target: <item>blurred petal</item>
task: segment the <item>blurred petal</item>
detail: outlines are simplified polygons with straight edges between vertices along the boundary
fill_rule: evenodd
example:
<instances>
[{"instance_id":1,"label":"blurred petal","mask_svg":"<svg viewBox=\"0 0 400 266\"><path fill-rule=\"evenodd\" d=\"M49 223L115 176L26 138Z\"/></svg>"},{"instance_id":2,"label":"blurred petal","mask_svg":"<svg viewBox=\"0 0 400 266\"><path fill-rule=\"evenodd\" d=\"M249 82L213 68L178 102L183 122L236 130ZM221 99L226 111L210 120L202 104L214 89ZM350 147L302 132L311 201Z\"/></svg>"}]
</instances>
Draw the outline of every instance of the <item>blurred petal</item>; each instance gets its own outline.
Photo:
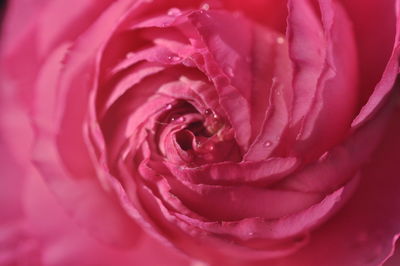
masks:
<instances>
[{"instance_id":1,"label":"blurred petal","mask_svg":"<svg viewBox=\"0 0 400 266\"><path fill-rule=\"evenodd\" d=\"M314 266L320 265L335 266L339 265L348 266L374 266L379 265L390 255L397 236L400 232L400 202L398 198L398 189L400 185L398 161L400 157L400 125L397 120L400 115L400 105L397 103L397 108L391 117L391 123L387 129L385 137L368 165L361 170L360 184L353 196L340 212L320 228L313 232L310 243L299 252L291 256L274 261L268 261L268 265L277 266L307 265ZM399 95L392 99L399 101ZM262 263L255 265L266 265Z\"/></svg>"},{"instance_id":2,"label":"blurred petal","mask_svg":"<svg viewBox=\"0 0 400 266\"><path fill-rule=\"evenodd\" d=\"M28 179L23 197L26 216L26 229L40 242L41 250L41 261L43 266L54 266L87 265L105 266L114 265L128 266L133 265L162 265L171 266L190 265L189 260L172 249L163 246L147 236L143 235L139 242L135 247L127 249L121 249L105 245L97 241L80 228L65 212L43 182L39 176L32 174ZM95 219L104 219L107 214L100 213ZM108 226L115 226L113 223Z\"/></svg>"}]
</instances>

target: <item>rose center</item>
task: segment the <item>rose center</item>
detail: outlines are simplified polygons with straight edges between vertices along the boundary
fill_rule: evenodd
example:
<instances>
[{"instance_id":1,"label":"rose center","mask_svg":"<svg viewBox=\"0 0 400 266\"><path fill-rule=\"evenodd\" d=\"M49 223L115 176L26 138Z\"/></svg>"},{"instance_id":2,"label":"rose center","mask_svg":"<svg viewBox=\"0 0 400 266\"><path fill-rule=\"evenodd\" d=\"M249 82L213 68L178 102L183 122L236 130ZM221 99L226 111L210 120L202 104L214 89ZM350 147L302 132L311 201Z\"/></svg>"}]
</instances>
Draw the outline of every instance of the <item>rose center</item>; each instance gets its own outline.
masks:
<instances>
[{"instance_id":1,"label":"rose center","mask_svg":"<svg viewBox=\"0 0 400 266\"><path fill-rule=\"evenodd\" d=\"M233 131L229 124L219 115L214 111L208 108L204 111L200 111L187 101L177 101L174 103L169 104L159 121L162 126L160 135L169 135L175 143L175 147L177 154L182 154L182 152L189 156L191 162L200 164L212 161L222 161L230 158L229 152L236 149L236 143L234 139ZM165 149L164 153L168 157L172 149Z\"/></svg>"}]
</instances>

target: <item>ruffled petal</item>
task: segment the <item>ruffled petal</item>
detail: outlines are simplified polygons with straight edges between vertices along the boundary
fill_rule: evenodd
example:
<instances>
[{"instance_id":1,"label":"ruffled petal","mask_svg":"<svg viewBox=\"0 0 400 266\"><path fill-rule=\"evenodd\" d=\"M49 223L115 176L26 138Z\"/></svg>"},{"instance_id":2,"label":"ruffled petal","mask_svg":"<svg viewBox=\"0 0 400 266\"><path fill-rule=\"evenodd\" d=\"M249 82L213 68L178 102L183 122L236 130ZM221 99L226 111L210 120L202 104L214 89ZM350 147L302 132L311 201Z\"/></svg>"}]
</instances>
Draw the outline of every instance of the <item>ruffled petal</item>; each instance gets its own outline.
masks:
<instances>
[{"instance_id":1,"label":"ruffled petal","mask_svg":"<svg viewBox=\"0 0 400 266\"><path fill-rule=\"evenodd\" d=\"M37 240L39 249L38 261L41 261L34 265L56 266L79 265L94 265L105 266L114 264L123 266L136 265L185 265L190 265L190 260L180 254L174 250L166 247L145 235L141 234L139 241L133 248L121 248L111 247L100 242L93 238L80 228L70 216L66 215L65 211L57 202L40 177L32 175L28 179L25 187L24 206L26 217L24 228L28 235ZM96 219L107 219L106 213L100 212ZM29 262L33 261L34 257L30 257L26 258ZM157 256L152 256L153 252L157 252Z\"/></svg>"},{"instance_id":2,"label":"ruffled petal","mask_svg":"<svg viewBox=\"0 0 400 266\"><path fill-rule=\"evenodd\" d=\"M316 91L313 97L310 109L302 123L301 129L297 136L296 148L302 151L305 160L313 155L319 155L345 138L357 108L359 91L357 86L358 75L357 52L351 23L347 15L341 5L335 1L320 1L323 27L327 46L324 61L323 69L316 85Z\"/></svg>"},{"instance_id":3,"label":"ruffled petal","mask_svg":"<svg viewBox=\"0 0 400 266\"><path fill-rule=\"evenodd\" d=\"M57 97L61 95L68 97L74 94L72 87L79 90L80 86L87 86L86 82L70 79L79 68L79 61L84 59L78 51L82 42L75 45L76 52L73 57L69 58L67 63L78 67L66 68L61 72L61 61L69 46L62 46L51 55L42 70L43 74L39 77L36 89L35 129L37 134L35 140L33 150L36 165L53 191L62 203L80 224L87 228L92 234L104 241L118 245L132 245L135 241L135 237L139 231L134 222L126 215L118 204L113 194L104 190L100 185L93 172L89 155L82 150L85 145L81 130L77 130L80 117L86 113L80 109L85 105L77 105L74 111L67 109L67 116L73 120L64 118L60 133L56 131L61 113L53 110L59 107L63 108L69 99L64 97L61 102L57 102ZM123 2L118 2L96 22L104 26L113 27L109 22L122 14L129 5ZM93 46L96 39L101 42L101 37L97 31L87 33L92 35ZM61 76L61 87L59 91L47 91L49 87L56 88L59 76ZM98 215L103 214L107 212L103 219L92 219ZM78 81L77 86L71 85L74 81ZM84 101L84 96L79 98ZM70 93L64 94L65 90ZM72 137L75 141L71 142ZM116 225L110 227L110 224Z\"/></svg>"}]
</instances>

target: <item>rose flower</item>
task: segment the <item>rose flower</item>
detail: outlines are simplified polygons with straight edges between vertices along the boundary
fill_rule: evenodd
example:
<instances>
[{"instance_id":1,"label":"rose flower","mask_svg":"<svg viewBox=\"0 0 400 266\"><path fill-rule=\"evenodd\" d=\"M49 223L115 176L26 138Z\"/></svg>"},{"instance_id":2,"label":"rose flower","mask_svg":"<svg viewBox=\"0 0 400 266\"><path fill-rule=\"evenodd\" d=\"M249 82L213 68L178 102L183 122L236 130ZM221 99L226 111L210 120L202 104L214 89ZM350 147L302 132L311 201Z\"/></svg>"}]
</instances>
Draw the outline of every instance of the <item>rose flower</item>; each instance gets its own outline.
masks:
<instances>
[{"instance_id":1,"label":"rose flower","mask_svg":"<svg viewBox=\"0 0 400 266\"><path fill-rule=\"evenodd\" d=\"M0 231L0 265L191 265L345 265L381 265L394 251L395 240L400 231L400 184L398 163L400 158L399 87L396 80L399 69L398 2L394 0L377 1L301 0L276 1L236 0L201 2L193 0L43 1L9 1L4 22L1 56L1 163L6 172L2 182L2 219Z\"/></svg>"}]
</instances>

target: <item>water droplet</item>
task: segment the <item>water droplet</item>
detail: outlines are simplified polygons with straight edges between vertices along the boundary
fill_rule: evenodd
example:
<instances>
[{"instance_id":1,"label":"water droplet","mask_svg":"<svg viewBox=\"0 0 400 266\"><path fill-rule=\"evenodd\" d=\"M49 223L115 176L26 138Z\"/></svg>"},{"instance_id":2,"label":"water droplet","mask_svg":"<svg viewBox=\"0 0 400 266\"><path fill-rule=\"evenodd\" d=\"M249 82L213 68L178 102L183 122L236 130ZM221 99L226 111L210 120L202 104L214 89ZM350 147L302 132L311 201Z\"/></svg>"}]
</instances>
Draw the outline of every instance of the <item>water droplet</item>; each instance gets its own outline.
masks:
<instances>
[{"instance_id":1,"label":"water droplet","mask_svg":"<svg viewBox=\"0 0 400 266\"><path fill-rule=\"evenodd\" d=\"M134 56L134 53L132 52L130 52L126 54L126 58L128 59Z\"/></svg>"},{"instance_id":2,"label":"water droplet","mask_svg":"<svg viewBox=\"0 0 400 266\"><path fill-rule=\"evenodd\" d=\"M235 76L234 75L232 67L226 67L225 70L226 74L231 77Z\"/></svg>"},{"instance_id":3,"label":"water droplet","mask_svg":"<svg viewBox=\"0 0 400 266\"><path fill-rule=\"evenodd\" d=\"M182 58L178 56L168 56L168 58L170 61L177 62L181 60Z\"/></svg>"},{"instance_id":4,"label":"water droplet","mask_svg":"<svg viewBox=\"0 0 400 266\"><path fill-rule=\"evenodd\" d=\"M254 232L249 232L248 235L250 236L254 236Z\"/></svg>"},{"instance_id":5,"label":"water droplet","mask_svg":"<svg viewBox=\"0 0 400 266\"><path fill-rule=\"evenodd\" d=\"M265 142L264 143L264 147L269 147L273 144L272 143L271 141L267 141Z\"/></svg>"},{"instance_id":6,"label":"water droplet","mask_svg":"<svg viewBox=\"0 0 400 266\"><path fill-rule=\"evenodd\" d=\"M177 16L181 14L181 10L177 8L172 8L168 10L167 14L170 16Z\"/></svg>"},{"instance_id":7,"label":"water droplet","mask_svg":"<svg viewBox=\"0 0 400 266\"><path fill-rule=\"evenodd\" d=\"M165 108L167 110L171 110L173 106L172 105L171 103L170 103L166 105Z\"/></svg>"},{"instance_id":8,"label":"water droplet","mask_svg":"<svg viewBox=\"0 0 400 266\"><path fill-rule=\"evenodd\" d=\"M175 122L180 123L185 122L186 118L181 116L182 117L173 117L171 118L171 122Z\"/></svg>"},{"instance_id":9,"label":"water droplet","mask_svg":"<svg viewBox=\"0 0 400 266\"><path fill-rule=\"evenodd\" d=\"M205 151L210 152L214 150L214 145L211 143L208 144L203 147Z\"/></svg>"},{"instance_id":10,"label":"water droplet","mask_svg":"<svg viewBox=\"0 0 400 266\"><path fill-rule=\"evenodd\" d=\"M283 37L279 36L278 38L277 36L276 42L279 44L283 44L285 40Z\"/></svg>"},{"instance_id":11,"label":"water droplet","mask_svg":"<svg viewBox=\"0 0 400 266\"><path fill-rule=\"evenodd\" d=\"M323 153L319 158L318 161L323 161L327 158L328 154L328 152Z\"/></svg>"},{"instance_id":12,"label":"water droplet","mask_svg":"<svg viewBox=\"0 0 400 266\"><path fill-rule=\"evenodd\" d=\"M210 9L210 5L207 3L205 3L201 5L201 9L207 11Z\"/></svg>"},{"instance_id":13,"label":"water droplet","mask_svg":"<svg viewBox=\"0 0 400 266\"><path fill-rule=\"evenodd\" d=\"M206 116L211 115L213 112L212 113L211 109L206 109L204 113Z\"/></svg>"},{"instance_id":14,"label":"water droplet","mask_svg":"<svg viewBox=\"0 0 400 266\"><path fill-rule=\"evenodd\" d=\"M214 149L214 144L211 142L204 142L206 143L201 143L197 144L197 151L201 153L208 153L213 151Z\"/></svg>"}]
</instances>

